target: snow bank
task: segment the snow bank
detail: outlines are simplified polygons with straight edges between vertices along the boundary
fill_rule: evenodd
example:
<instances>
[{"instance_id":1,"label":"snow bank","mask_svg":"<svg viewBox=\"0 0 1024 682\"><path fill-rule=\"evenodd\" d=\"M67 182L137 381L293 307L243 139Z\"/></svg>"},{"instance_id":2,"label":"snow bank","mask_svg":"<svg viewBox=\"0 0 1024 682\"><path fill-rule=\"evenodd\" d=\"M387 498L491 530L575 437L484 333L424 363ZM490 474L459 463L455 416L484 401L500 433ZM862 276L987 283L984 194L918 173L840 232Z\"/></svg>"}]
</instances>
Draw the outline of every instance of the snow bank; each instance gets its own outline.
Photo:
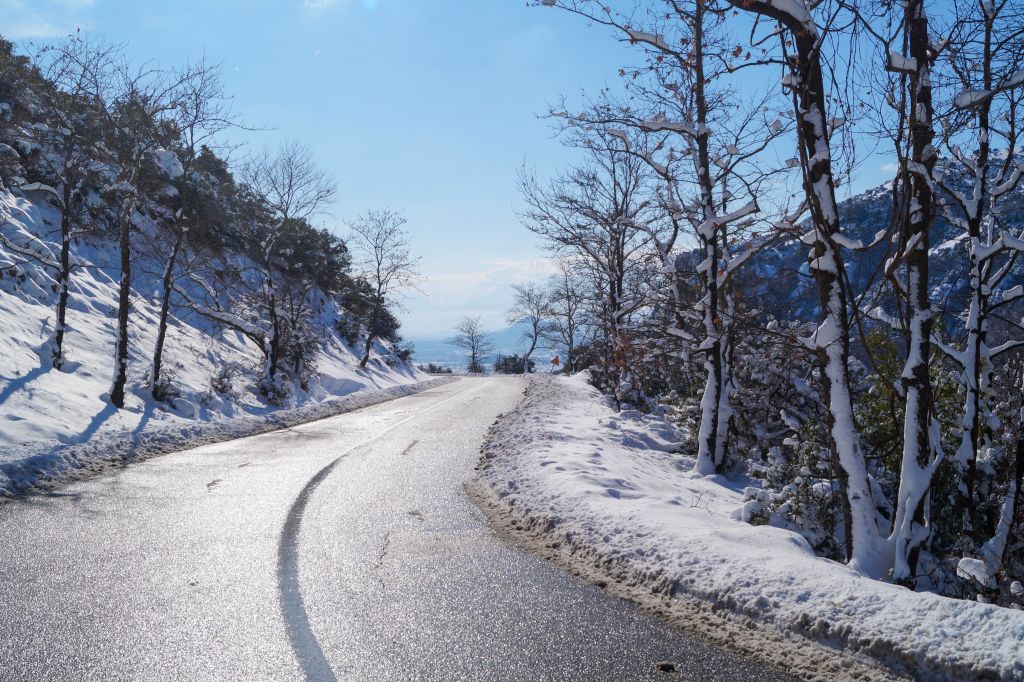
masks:
<instances>
[{"instance_id":1,"label":"snow bank","mask_svg":"<svg viewBox=\"0 0 1024 682\"><path fill-rule=\"evenodd\" d=\"M0 463L0 497L13 496L32 486L66 479L77 475L101 471L107 467L151 456L267 432L337 415L417 392L452 380L446 377L412 384L399 385L383 389L366 389L345 397L341 397L292 409L282 409L262 415L253 415L215 422L195 422L184 425L166 425L128 431L103 433L83 443L53 446L37 444L8 449Z\"/></svg>"},{"instance_id":2,"label":"snow bank","mask_svg":"<svg viewBox=\"0 0 1024 682\"><path fill-rule=\"evenodd\" d=\"M1024 679L1024 612L908 591L901 587L864 578L841 564L816 557L803 538L789 531L735 521L732 513L742 505L743 488L757 483L751 480L731 481L721 477L702 478L693 473L694 458L670 452L681 437L670 425L649 416L614 412L582 375L571 378L535 377L520 408L495 424L484 451L479 482L490 490L494 503L513 528L524 529L574 561L589 564L588 577L598 574L640 583L647 593L668 596L671 603L695 599L736 619L753 621L785 633L802 635L837 651L874 657L896 673L913 675L916 679Z\"/></svg>"}]
</instances>

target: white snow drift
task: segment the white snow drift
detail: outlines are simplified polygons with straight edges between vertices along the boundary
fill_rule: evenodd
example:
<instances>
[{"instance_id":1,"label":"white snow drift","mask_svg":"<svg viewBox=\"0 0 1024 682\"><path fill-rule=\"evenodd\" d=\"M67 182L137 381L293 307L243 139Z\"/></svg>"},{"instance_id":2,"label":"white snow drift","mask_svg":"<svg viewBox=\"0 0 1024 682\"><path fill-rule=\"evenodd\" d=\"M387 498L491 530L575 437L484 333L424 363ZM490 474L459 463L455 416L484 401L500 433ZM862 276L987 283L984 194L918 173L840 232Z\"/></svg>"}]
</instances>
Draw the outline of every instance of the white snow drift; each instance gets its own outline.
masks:
<instances>
[{"instance_id":1,"label":"white snow drift","mask_svg":"<svg viewBox=\"0 0 1024 682\"><path fill-rule=\"evenodd\" d=\"M572 378L535 378L522 405L495 426L484 452L480 476L500 500L499 506L523 525L596 564L623 567L681 595L699 598L715 607L824 642L838 648L871 655L898 671L926 679L1024 679L1024 612L912 591L862 576L843 565L817 557L801 535L775 527L750 525L739 520L744 488L759 484L752 480L731 481L719 476L701 477L693 471L694 458L676 453L682 435L662 420L634 413L615 413L582 374Z\"/></svg>"}]
</instances>

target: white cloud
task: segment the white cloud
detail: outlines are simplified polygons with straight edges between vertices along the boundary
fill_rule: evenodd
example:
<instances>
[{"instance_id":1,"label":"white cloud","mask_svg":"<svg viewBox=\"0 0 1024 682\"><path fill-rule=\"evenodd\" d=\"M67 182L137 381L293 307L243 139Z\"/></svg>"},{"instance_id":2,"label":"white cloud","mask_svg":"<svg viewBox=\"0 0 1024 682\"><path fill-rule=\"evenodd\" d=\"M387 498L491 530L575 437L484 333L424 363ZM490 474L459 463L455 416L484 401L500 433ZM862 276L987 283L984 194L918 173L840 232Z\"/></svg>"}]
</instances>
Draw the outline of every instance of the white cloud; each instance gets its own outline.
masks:
<instances>
[{"instance_id":1,"label":"white cloud","mask_svg":"<svg viewBox=\"0 0 1024 682\"><path fill-rule=\"evenodd\" d=\"M406 311L399 316L410 337L432 336L450 330L453 323L464 315L481 316L486 327L496 329L504 326L504 315L512 300L511 285L531 281L542 282L556 272L556 263L548 259L537 258L520 260L508 259L481 260L475 270L427 272L421 285L422 293L410 297Z\"/></svg>"},{"instance_id":2,"label":"white cloud","mask_svg":"<svg viewBox=\"0 0 1024 682\"><path fill-rule=\"evenodd\" d=\"M63 35L71 32L69 28L57 25L45 20L38 19L11 23L4 29L4 36L17 40L28 40L44 38L51 38Z\"/></svg>"},{"instance_id":3,"label":"white cloud","mask_svg":"<svg viewBox=\"0 0 1024 682\"><path fill-rule=\"evenodd\" d=\"M880 170L884 172L891 173L896 172L899 168L898 164L894 162L890 162L880 166Z\"/></svg>"},{"instance_id":4,"label":"white cloud","mask_svg":"<svg viewBox=\"0 0 1024 682\"><path fill-rule=\"evenodd\" d=\"M351 0L303 0L300 6L301 10L312 11L320 11L335 5L342 4L350 4ZM361 0L361 4L368 10L375 10L379 5L379 0Z\"/></svg>"},{"instance_id":5,"label":"white cloud","mask_svg":"<svg viewBox=\"0 0 1024 682\"><path fill-rule=\"evenodd\" d=\"M22 0L0 0L0 15L4 15L5 23L2 33L5 37L16 40L29 40L58 37L69 34L74 31L79 16L94 4L94 0L36 0L29 2Z\"/></svg>"},{"instance_id":6,"label":"white cloud","mask_svg":"<svg viewBox=\"0 0 1024 682\"><path fill-rule=\"evenodd\" d=\"M442 273L426 274L425 287L432 290L445 290L456 296L475 297L484 292L528 281L544 279L556 271L556 266L551 260L540 258L523 260L503 259L485 260L480 263L486 267L476 270L457 272L446 271Z\"/></svg>"}]
</instances>

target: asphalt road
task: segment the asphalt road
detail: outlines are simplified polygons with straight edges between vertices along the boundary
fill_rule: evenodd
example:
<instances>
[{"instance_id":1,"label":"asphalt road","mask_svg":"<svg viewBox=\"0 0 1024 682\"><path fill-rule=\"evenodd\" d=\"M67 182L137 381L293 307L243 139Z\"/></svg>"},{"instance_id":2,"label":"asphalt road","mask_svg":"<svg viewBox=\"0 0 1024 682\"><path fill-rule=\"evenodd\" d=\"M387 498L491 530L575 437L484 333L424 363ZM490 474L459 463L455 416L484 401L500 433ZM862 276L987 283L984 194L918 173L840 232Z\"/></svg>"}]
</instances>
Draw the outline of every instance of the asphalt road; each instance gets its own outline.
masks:
<instances>
[{"instance_id":1,"label":"asphalt road","mask_svg":"<svg viewBox=\"0 0 1024 682\"><path fill-rule=\"evenodd\" d=\"M0 679L154 679L530 680L753 680L786 679L750 661L693 639L628 604L498 540L461 488L472 472L486 430L499 413L513 409L525 385L515 378L463 379L368 409L277 432L158 457L60 490L0 505ZM658 672L655 661L673 661L681 673Z\"/></svg>"}]
</instances>

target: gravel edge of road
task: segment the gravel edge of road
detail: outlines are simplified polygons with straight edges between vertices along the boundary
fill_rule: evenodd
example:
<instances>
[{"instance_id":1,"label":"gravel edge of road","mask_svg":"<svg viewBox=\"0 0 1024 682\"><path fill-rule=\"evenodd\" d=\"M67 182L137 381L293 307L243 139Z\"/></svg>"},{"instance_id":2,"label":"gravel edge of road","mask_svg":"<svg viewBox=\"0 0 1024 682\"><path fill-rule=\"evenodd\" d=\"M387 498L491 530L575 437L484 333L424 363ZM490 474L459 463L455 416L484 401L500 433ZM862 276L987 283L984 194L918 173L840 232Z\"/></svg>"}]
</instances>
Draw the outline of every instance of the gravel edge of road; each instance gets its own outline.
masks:
<instances>
[{"instance_id":1,"label":"gravel edge of road","mask_svg":"<svg viewBox=\"0 0 1024 682\"><path fill-rule=\"evenodd\" d=\"M22 458L0 463L0 505L35 494L49 492L65 485L164 454L257 435L333 417L413 394L451 382L455 378L439 377L419 382L380 389L361 390L347 396L263 415L249 416L222 422L198 422L192 425L170 427L137 434L126 432L107 434L85 443L58 445L41 451L31 452Z\"/></svg>"},{"instance_id":2,"label":"gravel edge of road","mask_svg":"<svg viewBox=\"0 0 1024 682\"><path fill-rule=\"evenodd\" d=\"M498 535L518 548L546 559L560 568L616 597L630 601L688 634L716 646L753 659L805 680L851 680L874 682L911 679L891 670L879 668L882 663L860 654L839 650L796 633L781 630L768 623L755 620L681 591L679 585L659 574L651 574L572 536L557 532L555 523L541 510L525 509L501 497L487 481L485 473L488 458L513 456L509 448L515 420L531 397L528 386L522 400L512 412L500 416L489 429L474 476L463 488ZM685 671L685 662L677 662L677 667Z\"/></svg>"}]
</instances>

